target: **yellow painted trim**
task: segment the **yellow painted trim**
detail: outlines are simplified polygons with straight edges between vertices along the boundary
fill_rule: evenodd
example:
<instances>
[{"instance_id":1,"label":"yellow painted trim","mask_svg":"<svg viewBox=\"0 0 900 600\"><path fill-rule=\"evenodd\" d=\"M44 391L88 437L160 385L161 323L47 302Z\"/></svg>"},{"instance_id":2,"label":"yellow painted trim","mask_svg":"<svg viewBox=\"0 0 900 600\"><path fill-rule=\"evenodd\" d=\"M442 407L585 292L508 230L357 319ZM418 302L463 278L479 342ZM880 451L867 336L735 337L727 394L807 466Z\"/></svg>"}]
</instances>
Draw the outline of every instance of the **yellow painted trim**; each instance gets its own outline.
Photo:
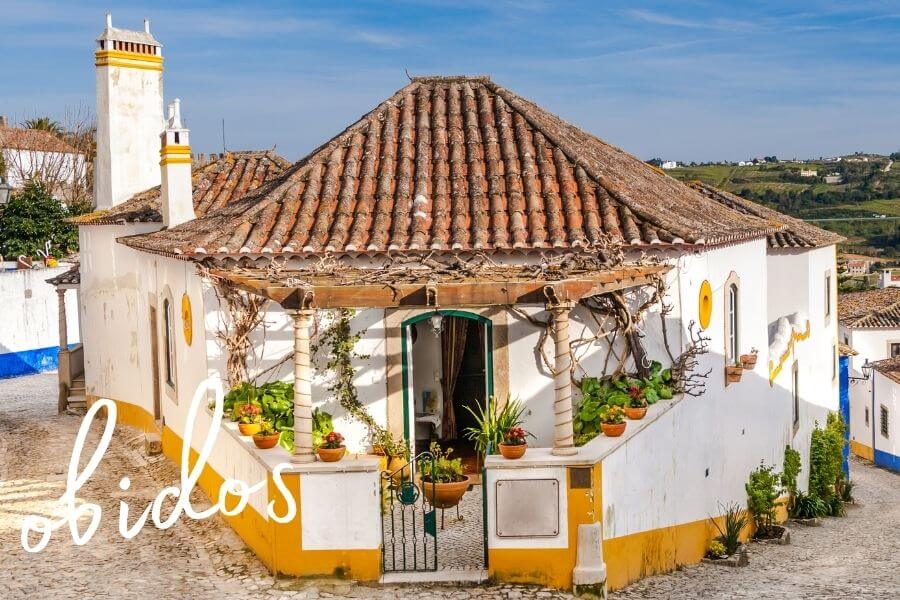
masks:
<instances>
[{"instance_id":1,"label":"yellow painted trim","mask_svg":"<svg viewBox=\"0 0 900 600\"><path fill-rule=\"evenodd\" d=\"M381 550L302 550L302 529L300 503L300 474L283 474L283 481L292 494L297 507L297 516L290 523L280 524L272 520L267 520L248 504L237 516L223 517L234 530L273 573L295 576L330 576L368 581L379 580L381 572ZM207 464L204 468L198 481L199 486L213 503L217 503L223 478ZM163 452L175 465L180 465L183 441L177 434L165 426L162 433ZM269 497L275 499L275 514L285 514L285 503L270 473L268 479ZM191 448L189 455L190 467L197 463L198 453Z\"/></svg>"},{"instance_id":2,"label":"yellow painted trim","mask_svg":"<svg viewBox=\"0 0 900 600\"><path fill-rule=\"evenodd\" d=\"M869 461L874 462L874 451L871 447L851 439L850 444L850 451L855 455Z\"/></svg>"},{"instance_id":3,"label":"yellow painted trim","mask_svg":"<svg viewBox=\"0 0 900 600\"><path fill-rule=\"evenodd\" d=\"M191 155L191 146L182 144L178 145L171 144L173 145L167 145L162 147L160 151L160 156L164 157L167 155Z\"/></svg>"},{"instance_id":4,"label":"yellow painted trim","mask_svg":"<svg viewBox=\"0 0 900 600\"><path fill-rule=\"evenodd\" d=\"M151 432L160 433L157 421L151 413L142 407L123 401L114 399L110 399L116 404L117 412L117 424L121 424L133 427L146 432ZM87 405L90 406L102 396L88 395L86 398Z\"/></svg>"},{"instance_id":5,"label":"yellow painted trim","mask_svg":"<svg viewBox=\"0 0 900 600\"><path fill-rule=\"evenodd\" d=\"M186 344L189 348L192 344L193 334L192 310L190 298L186 292L182 295L181 309L181 313L183 325L183 332Z\"/></svg>"},{"instance_id":6,"label":"yellow painted trim","mask_svg":"<svg viewBox=\"0 0 900 600\"><path fill-rule=\"evenodd\" d=\"M159 56L115 50L104 50L95 52L95 66L115 66L157 71L163 71L163 57Z\"/></svg>"},{"instance_id":7,"label":"yellow painted trim","mask_svg":"<svg viewBox=\"0 0 900 600\"><path fill-rule=\"evenodd\" d=\"M774 382L781 372L785 364L793 353L795 344L800 341L806 340L810 335L811 329L809 319L806 322L806 329L803 333L798 333L792 330L791 339L785 351L779 359L777 364L770 360L769 363L769 375L770 385L774 385Z\"/></svg>"},{"instance_id":8,"label":"yellow painted trim","mask_svg":"<svg viewBox=\"0 0 900 600\"><path fill-rule=\"evenodd\" d=\"M701 285L699 295L699 323L702 329L706 329L710 324L713 307L713 299L711 286L708 280L704 280Z\"/></svg>"},{"instance_id":9,"label":"yellow painted trim","mask_svg":"<svg viewBox=\"0 0 900 600\"><path fill-rule=\"evenodd\" d=\"M191 164L193 160L189 157L173 156L175 157L168 157L164 158L159 162L160 166L164 166L168 164Z\"/></svg>"}]
</instances>

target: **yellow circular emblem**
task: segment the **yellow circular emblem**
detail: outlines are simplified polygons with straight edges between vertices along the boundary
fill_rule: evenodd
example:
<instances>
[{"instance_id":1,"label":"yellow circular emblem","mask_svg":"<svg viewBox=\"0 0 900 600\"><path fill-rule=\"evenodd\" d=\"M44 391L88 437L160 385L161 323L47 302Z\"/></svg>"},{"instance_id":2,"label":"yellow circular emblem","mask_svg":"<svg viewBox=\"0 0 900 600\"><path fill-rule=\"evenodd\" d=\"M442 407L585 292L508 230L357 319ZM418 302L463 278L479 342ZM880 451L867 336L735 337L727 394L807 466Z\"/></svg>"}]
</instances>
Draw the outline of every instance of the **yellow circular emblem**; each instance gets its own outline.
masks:
<instances>
[{"instance_id":1,"label":"yellow circular emblem","mask_svg":"<svg viewBox=\"0 0 900 600\"><path fill-rule=\"evenodd\" d=\"M700 326L704 329L708 328L711 318L713 305L712 292L711 286L708 280L704 280L700 287L699 302L699 320Z\"/></svg>"},{"instance_id":2,"label":"yellow circular emblem","mask_svg":"<svg viewBox=\"0 0 900 600\"><path fill-rule=\"evenodd\" d=\"M181 308L181 313L183 326L183 330L185 341L188 346L191 346L192 342L192 336L193 332L191 303L188 295L186 293L182 295Z\"/></svg>"}]
</instances>

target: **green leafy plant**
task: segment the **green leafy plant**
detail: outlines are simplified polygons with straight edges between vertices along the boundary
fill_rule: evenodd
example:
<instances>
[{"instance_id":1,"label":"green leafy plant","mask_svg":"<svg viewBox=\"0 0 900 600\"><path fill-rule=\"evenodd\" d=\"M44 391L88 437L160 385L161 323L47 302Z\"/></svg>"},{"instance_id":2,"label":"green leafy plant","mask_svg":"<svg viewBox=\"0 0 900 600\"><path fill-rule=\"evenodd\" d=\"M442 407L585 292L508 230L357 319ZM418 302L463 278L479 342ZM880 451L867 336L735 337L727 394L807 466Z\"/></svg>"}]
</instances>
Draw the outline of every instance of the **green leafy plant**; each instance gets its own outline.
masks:
<instances>
[{"instance_id":1,"label":"green leafy plant","mask_svg":"<svg viewBox=\"0 0 900 600\"><path fill-rule=\"evenodd\" d=\"M387 428L380 427L372 436L371 440L373 447L380 448L384 455L390 458L398 457L408 461L410 457L410 451L409 444L401 437L394 437Z\"/></svg>"},{"instance_id":2,"label":"green leafy plant","mask_svg":"<svg viewBox=\"0 0 900 600\"><path fill-rule=\"evenodd\" d=\"M747 524L749 520L746 510L737 503L732 503L725 505L719 505L723 515L724 526L720 526L718 522L714 519L710 519L715 528L719 531L720 536L716 539L723 545L726 555L734 554L737 550L740 544L740 539L741 533Z\"/></svg>"},{"instance_id":3,"label":"green leafy plant","mask_svg":"<svg viewBox=\"0 0 900 600\"><path fill-rule=\"evenodd\" d=\"M841 498L843 502L850 503L854 502L853 489L855 485L852 480L845 480L843 486L841 493Z\"/></svg>"},{"instance_id":4,"label":"green leafy plant","mask_svg":"<svg viewBox=\"0 0 900 600\"><path fill-rule=\"evenodd\" d=\"M839 516L843 514L843 506L838 510L838 503L832 503L832 498L841 497L845 483L842 467L844 443L844 424L839 414L833 412L828 415L825 429L817 428L811 433L810 457L809 495L819 498L828 506L836 509L832 516Z\"/></svg>"},{"instance_id":5,"label":"green leafy plant","mask_svg":"<svg viewBox=\"0 0 900 600\"><path fill-rule=\"evenodd\" d=\"M756 537L762 537L774 526L776 519L776 507L781 503L777 502L780 492L778 484L780 479L773 466L768 466L761 462L759 467L750 473L749 480L745 487L748 499L747 506L752 515L756 529Z\"/></svg>"},{"instance_id":6,"label":"green leafy plant","mask_svg":"<svg viewBox=\"0 0 900 600\"><path fill-rule=\"evenodd\" d=\"M844 502L840 496L834 495L829 499L828 504L828 512L829 516L840 517L845 516L846 508Z\"/></svg>"},{"instance_id":7,"label":"green leafy plant","mask_svg":"<svg viewBox=\"0 0 900 600\"><path fill-rule=\"evenodd\" d=\"M429 450L434 459L424 458L420 459L419 464L419 470L422 481L430 483L450 483L459 482L465 480L461 459L457 458L451 459L450 456L453 451L450 447L444 452L437 443L433 441L430 446Z\"/></svg>"},{"instance_id":8,"label":"green leafy plant","mask_svg":"<svg viewBox=\"0 0 900 600\"><path fill-rule=\"evenodd\" d=\"M238 412L238 420L240 423L247 424L262 423L262 410L259 406L251 404L242 404Z\"/></svg>"},{"instance_id":9,"label":"green leafy plant","mask_svg":"<svg viewBox=\"0 0 900 600\"><path fill-rule=\"evenodd\" d=\"M51 252L57 259L78 251L78 234L76 226L67 223L66 219L83 213L91 208L80 205L67 207L54 198L41 183L32 181L26 184L22 190L11 195L7 204L0 208L0 255L14 258L20 255L36 258L44 249L46 241L51 241Z\"/></svg>"},{"instance_id":10,"label":"green leafy plant","mask_svg":"<svg viewBox=\"0 0 900 600\"><path fill-rule=\"evenodd\" d=\"M788 502L788 509L790 512L793 508L797 494L797 478L801 470L801 454L790 446L786 445L784 453L784 463L781 475L781 484L787 492L789 497Z\"/></svg>"},{"instance_id":11,"label":"green leafy plant","mask_svg":"<svg viewBox=\"0 0 900 600\"><path fill-rule=\"evenodd\" d=\"M829 511L829 507L824 501L817 497L809 495L801 491L797 494L791 514L792 518L806 519L819 518L827 515Z\"/></svg>"},{"instance_id":12,"label":"green leafy plant","mask_svg":"<svg viewBox=\"0 0 900 600\"><path fill-rule=\"evenodd\" d=\"M716 540L711 540L708 547L706 554L707 558L718 559L722 559L727 557L729 553L727 552L726 548L720 541Z\"/></svg>"},{"instance_id":13,"label":"green leafy plant","mask_svg":"<svg viewBox=\"0 0 900 600\"><path fill-rule=\"evenodd\" d=\"M519 400L508 398L501 409L495 396L490 396L484 406L478 406L476 411L469 406L464 407L474 417L476 425L465 429L463 434L466 439L473 441L477 451L483 455L488 452L497 453L497 446L503 442L503 437L509 431L522 425L525 414L530 414Z\"/></svg>"},{"instance_id":14,"label":"green leafy plant","mask_svg":"<svg viewBox=\"0 0 900 600\"><path fill-rule=\"evenodd\" d=\"M275 429L270 421L263 420L261 423L261 427L259 432L254 435L265 436L270 436L280 433Z\"/></svg>"},{"instance_id":15,"label":"green leafy plant","mask_svg":"<svg viewBox=\"0 0 900 600\"><path fill-rule=\"evenodd\" d=\"M608 405L610 406L605 406L600 410L599 417L601 423L611 425L620 424L625 421L625 412L622 407L615 405Z\"/></svg>"},{"instance_id":16,"label":"green leafy plant","mask_svg":"<svg viewBox=\"0 0 900 600\"><path fill-rule=\"evenodd\" d=\"M513 427L506 432L503 436L502 444L509 446L517 446L526 444L526 436L531 435L520 427Z\"/></svg>"}]
</instances>

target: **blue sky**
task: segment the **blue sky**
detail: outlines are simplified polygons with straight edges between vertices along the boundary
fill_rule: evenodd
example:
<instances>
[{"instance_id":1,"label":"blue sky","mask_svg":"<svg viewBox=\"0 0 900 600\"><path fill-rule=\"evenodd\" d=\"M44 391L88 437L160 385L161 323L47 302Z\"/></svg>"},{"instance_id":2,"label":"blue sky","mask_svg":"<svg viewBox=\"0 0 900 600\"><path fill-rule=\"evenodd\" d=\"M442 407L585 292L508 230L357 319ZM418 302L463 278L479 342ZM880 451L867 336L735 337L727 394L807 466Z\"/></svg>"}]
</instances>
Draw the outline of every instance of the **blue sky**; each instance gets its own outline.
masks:
<instances>
[{"instance_id":1,"label":"blue sky","mask_svg":"<svg viewBox=\"0 0 900 600\"><path fill-rule=\"evenodd\" d=\"M809 157L864 151L887 153L900 149L900 1L590 2L527 0L402 0L394 2L234 1L77 2L0 0L0 112L16 120L39 114L62 115L68 106L94 106L93 41L102 29L107 9L117 27L140 28L144 16L151 18L153 34L164 44L166 98L180 97L196 151L221 150L221 118L225 119L229 148L276 148L284 157L295 160L334 135L407 82L405 70L413 74L483 74L591 132L639 156L684 160L738 159L760 155Z\"/></svg>"}]
</instances>

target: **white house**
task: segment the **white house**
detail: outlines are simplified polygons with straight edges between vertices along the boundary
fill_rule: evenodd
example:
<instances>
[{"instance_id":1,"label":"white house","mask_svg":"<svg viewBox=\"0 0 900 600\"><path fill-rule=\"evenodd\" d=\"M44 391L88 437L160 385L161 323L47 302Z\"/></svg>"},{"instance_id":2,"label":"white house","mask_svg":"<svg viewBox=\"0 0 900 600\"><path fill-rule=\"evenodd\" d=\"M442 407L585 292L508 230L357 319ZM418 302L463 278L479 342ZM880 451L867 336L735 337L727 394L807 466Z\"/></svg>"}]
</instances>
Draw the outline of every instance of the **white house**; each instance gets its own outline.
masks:
<instances>
[{"instance_id":1,"label":"white house","mask_svg":"<svg viewBox=\"0 0 900 600\"><path fill-rule=\"evenodd\" d=\"M900 355L900 287L890 286L884 288L840 295L840 339L858 353L850 359L850 447L854 454L896 470L898 465L897 436L890 437L890 415L895 414L897 366ZM883 415L886 433L881 434ZM868 367L874 364L874 371Z\"/></svg>"},{"instance_id":2,"label":"white house","mask_svg":"<svg viewBox=\"0 0 900 600\"><path fill-rule=\"evenodd\" d=\"M800 176L806 178L812 177L816 177L817 175L817 170L813 169L801 169L800 172Z\"/></svg>"},{"instance_id":3,"label":"white house","mask_svg":"<svg viewBox=\"0 0 900 600\"><path fill-rule=\"evenodd\" d=\"M418 77L289 169L271 156L226 159L214 176L190 171L190 139L175 101L163 125L161 47L146 29L139 35L107 26L96 47L98 111L98 211L79 220L85 379L89 401L107 397L118 405L119 420L161 434L165 455L179 461L187 439L195 451L213 423L205 401L191 430L187 426L192 397L207 376L226 382L246 358L246 377L293 381L294 449L259 450L230 423L223 425L199 485L214 498L223 478L270 482L230 524L273 571L289 575L332 575L374 580L399 568L395 554L414 552L386 529L381 514L403 508L387 496L369 432L382 426L418 454L434 438L463 452L465 408L482 406L488 396L520 398L528 411L523 426L535 436L525 457L516 461L489 456L468 497L484 499L482 518L457 522L486 549L473 568L498 580L617 588L648 574L700 560L713 533L707 520L727 501L745 501L744 482L761 460L780 466L786 444L800 451L806 465L811 429L837 407L835 245L840 237L703 184L686 186L484 77ZM703 395L680 394L652 405L645 420L629 422L623 437L598 436L576 447L573 420L581 378L646 369L645 358L669 365L687 353L698 361L678 382ZM335 323L348 323L355 352L350 386L359 404L335 398L327 334ZM334 464L314 460L311 409L330 412L352 455ZM279 462L290 465L283 478L299 507L299 517L285 524L270 520L265 509L270 500L281 506L272 471ZM234 338L249 314L259 316L259 325ZM444 534L431 529L418 551ZM126 106L144 106L147 111L128 115Z\"/></svg>"},{"instance_id":4,"label":"white house","mask_svg":"<svg viewBox=\"0 0 900 600\"><path fill-rule=\"evenodd\" d=\"M666 161L661 164L661 168L666 170L678 168L678 164L677 161Z\"/></svg>"},{"instance_id":5,"label":"white house","mask_svg":"<svg viewBox=\"0 0 900 600\"><path fill-rule=\"evenodd\" d=\"M37 176L54 186L72 185L78 183L84 178L87 166L84 154L63 139L46 131L7 126L6 117L0 117L0 157L5 172L0 174L5 176L9 184L14 188L21 188L28 181ZM56 195L63 193L58 188L52 191Z\"/></svg>"},{"instance_id":6,"label":"white house","mask_svg":"<svg viewBox=\"0 0 900 600\"><path fill-rule=\"evenodd\" d=\"M900 276L894 275L893 270L891 269L884 269L879 273L879 277L877 281L877 287L883 289L883 288L896 287L900 286Z\"/></svg>"}]
</instances>

